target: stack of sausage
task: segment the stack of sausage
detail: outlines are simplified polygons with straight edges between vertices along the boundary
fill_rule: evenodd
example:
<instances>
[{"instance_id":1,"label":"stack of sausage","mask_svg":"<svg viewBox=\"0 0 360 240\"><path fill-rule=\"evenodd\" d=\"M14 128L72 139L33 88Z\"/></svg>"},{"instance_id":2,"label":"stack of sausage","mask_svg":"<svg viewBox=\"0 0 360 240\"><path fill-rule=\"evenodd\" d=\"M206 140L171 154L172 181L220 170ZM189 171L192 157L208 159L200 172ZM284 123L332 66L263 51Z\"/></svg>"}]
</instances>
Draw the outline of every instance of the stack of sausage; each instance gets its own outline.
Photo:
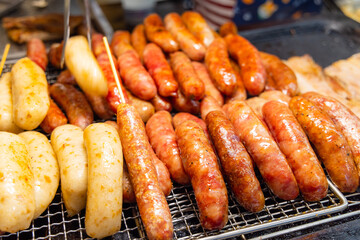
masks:
<instances>
[{"instance_id":1,"label":"stack of sausage","mask_svg":"<svg viewBox=\"0 0 360 240\"><path fill-rule=\"evenodd\" d=\"M112 184L103 189L108 175L121 176L117 173L100 172L98 165L101 158L97 141L108 131L112 137L114 128L90 125L93 121L92 109L100 119L108 120L117 114L117 123L110 121L106 122L116 128L121 141L126 164L122 178L123 202L136 202L149 239L172 239L173 229L170 212L165 197L171 192L172 184L171 179L180 184L191 184L194 190L202 226L209 230L224 228L228 218L228 195L224 179L227 181L239 204L248 211L259 212L264 208L264 195L254 171L256 165L266 184L277 197L286 200L293 200L301 193L305 201L318 201L326 196L328 188L327 178L318 158L322 161L332 181L343 192L355 192L359 184L360 160L360 120L346 107L332 98L311 92L298 96L296 75L280 59L273 55L259 51L246 39L238 35L235 25L229 21L220 28L220 35L213 31L198 13L189 11L180 16L175 13L168 14L163 21L157 14L151 14L130 33L126 31L116 31L110 45L118 76L125 84L118 90L101 34L94 33L92 39L92 53L85 38L80 35L70 38L65 49L65 62L68 69L60 74L56 83L50 86L50 95L65 112L71 125L60 126L67 122L66 117L54 102L50 101L50 109L33 126L26 128L18 123L16 112L8 118L16 123L4 131L14 131L14 125L30 131L40 125L45 132L52 133L51 142L58 157L64 202L69 214L74 215L86 206L86 232L93 237L103 237L111 234L119 228L118 212L96 228L96 220L108 213L99 214L98 207L109 197L119 203ZM21 89L16 85L17 73L27 67L36 68L35 62L46 69L46 53L43 48L40 53L36 52L41 43L29 44L29 59L22 59L12 68L13 96L22 96L15 89ZM49 57L52 66L59 66L59 55L62 44L51 46ZM74 162L61 160L62 156L71 153ZM120 90L124 95L126 103L120 101ZM13 97L14 111L19 108ZM25 61L22 69L16 66ZM177 112L173 117L170 113L173 109ZM110 151L104 146L101 151ZM47 99L47 89L43 83ZM85 128L85 138L81 131ZM104 178L95 180L100 175Z\"/></svg>"}]
</instances>

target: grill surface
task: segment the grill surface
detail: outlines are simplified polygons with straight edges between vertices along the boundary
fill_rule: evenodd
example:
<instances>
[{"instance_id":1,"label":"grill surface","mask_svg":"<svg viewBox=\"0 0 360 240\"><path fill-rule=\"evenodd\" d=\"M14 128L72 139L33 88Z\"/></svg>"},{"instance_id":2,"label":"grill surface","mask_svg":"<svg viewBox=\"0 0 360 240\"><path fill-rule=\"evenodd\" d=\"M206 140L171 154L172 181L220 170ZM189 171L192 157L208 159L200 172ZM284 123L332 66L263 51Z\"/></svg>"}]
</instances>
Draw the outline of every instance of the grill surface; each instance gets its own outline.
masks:
<instances>
[{"instance_id":1,"label":"grill surface","mask_svg":"<svg viewBox=\"0 0 360 240\"><path fill-rule=\"evenodd\" d=\"M312 203L306 202L300 197L292 201L284 201L275 197L262 181L262 187L266 199L263 211L256 213L249 213L237 204L229 188L229 220L226 226L220 231L205 231L201 226L199 220L199 214L192 188L188 186L180 186L175 184L171 194L167 198L173 219L175 239L199 238L212 239L227 238L241 235L242 239L266 239L282 235L289 231L294 231L360 214L360 192L345 195L346 199L331 185L328 194L322 201ZM276 54L283 59L295 55L310 54L320 65L325 66L338 59L348 57L356 52L360 51L359 36L359 26L346 19L336 18L336 26L333 19L320 19L290 24L283 26L260 30L249 31L242 33L261 50ZM6 240L11 239L87 239L84 222L85 216L85 210L69 219L59 189L53 201L49 207L40 217L33 221L29 229L13 234L5 234L0 239ZM121 231L106 239L145 239L146 236L136 204L123 204ZM46 73L48 81L54 83L59 71L50 68ZM4 66L4 72L10 71L13 64L9 63ZM314 50L314 39L317 35L319 45ZM343 50L338 55L339 48ZM41 128L36 130L41 132Z\"/></svg>"}]
</instances>

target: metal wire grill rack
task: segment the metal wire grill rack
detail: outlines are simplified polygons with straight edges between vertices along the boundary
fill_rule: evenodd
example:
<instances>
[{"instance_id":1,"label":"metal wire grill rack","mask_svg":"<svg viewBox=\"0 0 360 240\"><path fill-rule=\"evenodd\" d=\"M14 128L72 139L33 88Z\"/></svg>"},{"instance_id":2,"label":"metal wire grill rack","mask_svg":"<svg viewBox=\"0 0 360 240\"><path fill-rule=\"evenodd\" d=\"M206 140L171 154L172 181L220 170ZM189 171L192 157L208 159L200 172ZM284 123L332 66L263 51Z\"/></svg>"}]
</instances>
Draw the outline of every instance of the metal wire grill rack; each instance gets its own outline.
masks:
<instances>
[{"instance_id":1,"label":"metal wire grill rack","mask_svg":"<svg viewBox=\"0 0 360 240\"><path fill-rule=\"evenodd\" d=\"M227 224L221 231L207 231L202 228L199 219L199 215L193 190L190 186L185 186L175 185L167 199L170 209L173 221L174 229L174 239L186 239L191 238L214 239L227 238L256 232L270 228L295 222L310 219L318 219L319 216L327 215L342 211L347 208L348 204L343 195L329 182L330 187L327 196L322 200L318 202L306 202L300 197L291 201L285 201L275 197L267 187L265 183L261 183L265 198L265 207L260 213L251 213L244 210L236 201L229 188L229 219ZM48 208L41 216L34 220L28 229L12 234L5 234L0 237L1 240L16 239L90 239L86 234L84 221L85 219L85 210L80 213L72 217L67 217L67 212L61 198L60 187L53 201ZM124 204L123 208L121 230L117 233L107 239L146 239L146 235L136 204ZM50 68L46 73L48 81L51 83L55 81L59 71ZM360 206L360 202L351 198L360 199L358 195L348 195L350 202ZM6 64L3 72L7 72L11 70L12 64Z\"/></svg>"}]
</instances>

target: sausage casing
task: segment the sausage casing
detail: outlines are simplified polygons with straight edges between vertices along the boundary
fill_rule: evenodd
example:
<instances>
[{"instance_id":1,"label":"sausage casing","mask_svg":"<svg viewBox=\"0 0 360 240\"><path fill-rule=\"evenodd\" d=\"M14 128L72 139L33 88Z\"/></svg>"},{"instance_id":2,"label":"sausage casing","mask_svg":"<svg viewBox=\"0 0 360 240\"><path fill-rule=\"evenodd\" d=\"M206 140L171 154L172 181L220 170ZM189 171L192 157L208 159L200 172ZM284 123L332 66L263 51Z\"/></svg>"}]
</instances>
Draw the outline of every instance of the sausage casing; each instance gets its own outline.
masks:
<instances>
[{"instance_id":1,"label":"sausage casing","mask_svg":"<svg viewBox=\"0 0 360 240\"><path fill-rule=\"evenodd\" d=\"M237 135L240 139L255 162L264 180L275 195L282 199L286 200L295 199L299 193L298 185L290 167L284 155L280 150L275 141L270 134L270 132L264 124L244 101L240 101L236 100L224 105L224 109L228 117L234 126Z\"/></svg>"},{"instance_id":2,"label":"sausage casing","mask_svg":"<svg viewBox=\"0 0 360 240\"><path fill-rule=\"evenodd\" d=\"M61 110L51 98L50 99L50 104L49 109L46 116L42 122L41 122L40 126L43 130L43 131L47 133L51 133L56 127L67 124L68 120L64 114Z\"/></svg>"},{"instance_id":3,"label":"sausage casing","mask_svg":"<svg viewBox=\"0 0 360 240\"><path fill-rule=\"evenodd\" d=\"M253 212L260 212L264 207L265 202L263 193L259 182L255 175L253 164L251 158L235 133L235 131L231 123L223 112L219 111L211 111L206 118L206 123L220 159L222 167L237 200L246 210Z\"/></svg>"},{"instance_id":4,"label":"sausage casing","mask_svg":"<svg viewBox=\"0 0 360 240\"><path fill-rule=\"evenodd\" d=\"M132 45L140 57L141 60L143 60L143 52L147 42L145 34L145 29L143 24L138 24L133 30L130 37Z\"/></svg>"},{"instance_id":5,"label":"sausage casing","mask_svg":"<svg viewBox=\"0 0 360 240\"><path fill-rule=\"evenodd\" d=\"M202 226L207 230L220 229L227 223L228 217L228 199L226 187L217 162L217 158L210 143L206 137L201 127L195 121L186 121L176 127L175 132L183 163L184 168L191 181L200 214L200 221Z\"/></svg>"},{"instance_id":6,"label":"sausage casing","mask_svg":"<svg viewBox=\"0 0 360 240\"><path fill-rule=\"evenodd\" d=\"M223 111L221 107L215 99L211 96L206 96L201 102L200 107L201 117L205 122L206 117L209 112L217 110L218 111Z\"/></svg>"},{"instance_id":7,"label":"sausage casing","mask_svg":"<svg viewBox=\"0 0 360 240\"><path fill-rule=\"evenodd\" d=\"M39 216L45 211L52 201L55 195L59 185L59 180L60 176L58 163L53 149L47 137L39 132L32 131L29 131L18 134L24 141L27 147L28 153L30 157L30 164L34 177L35 208L35 212L33 218L34 220Z\"/></svg>"},{"instance_id":8,"label":"sausage casing","mask_svg":"<svg viewBox=\"0 0 360 240\"><path fill-rule=\"evenodd\" d=\"M344 137L338 130L330 118L325 115L309 101L298 95L297 97L293 97L289 104L290 108L312 143L319 157L322 161L331 179L342 192L355 192L359 184L359 179L350 148Z\"/></svg>"},{"instance_id":9,"label":"sausage casing","mask_svg":"<svg viewBox=\"0 0 360 240\"><path fill-rule=\"evenodd\" d=\"M118 133L114 127L104 123L95 123L88 126L84 131L84 141L87 153L88 163L88 185L86 205L85 223L86 233L93 238L102 238L114 234L120 230L121 223L122 203L122 186L123 158L122 149Z\"/></svg>"},{"instance_id":10,"label":"sausage casing","mask_svg":"<svg viewBox=\"0 0 360 240\"><path fill-rule=\"evenodd\" d=\"M125 104L120 104L118 108L117 117L117 122L119 126L119 134L123 148L123 152L135 193L137 203L142 221L144 224L147 235L150 239L171 239L173 235L173 226L170 211L164 195L157 180L156 171L151 159L150 145L147 138L144 124L133 106Z\"/></svg>"},{"instance_id":11,"label":"sausage casing","mask_svg":"<svg viewBox=\"0 0 360 240\"><path fill-rule=\"evenodd\" d=\"M43 41L41 39L35 38L33 38L29 40L27 44L27 57L29 58L45 71L46 68L48 64L48 58L45 45Z\"/></svg>"},{"instance_id":12,"label":"sausage casing","mask_svg":"<svg viewBox=\"0 0 360 240\"><path fill-rule=\"evenodd\" d=\"M187 112L193 114L198 114L200 111L200 103L199 101L187 98L182 94L180 90L178 90L176 96L170 98L170 101L174 109L179 112Z\"/></svg>"},{"instance_id":13,"label":"sausage casing","mask_svg":"<svg viewBox=\"0 0 360 240\"><path fill-rule=\"evenodd\" d=\"M226 22L220 26L219 32L221 37L225 37L226 36L229 34L231 34L235 35L239 32L238 31L237 27L234 22L230 21L228 21Z\"/></svg>"},{"instance_id":14,"label":"sausage casing","mask_svg":"<svg viewBox=\"0 0 360 240\"><path fill-rule=\"evenodd\" d=\"M85 146L84 143L83 130L77 126L68 124L56 128L51 135L51 143L57 158L60 170L61 185L62 197L69 216L73 216L85 208L86 200L88 176L88 164Z\"/></svg>"},{"instance_id":15,"label":"sausage casing","mask_svg":"<svg viewBox=\"0 0 360 240\"><path fill-rule=\"evenodd\" d=\"M14 233L21 230L27 229L30 225L34 215L35 208L34 177L30 165L30 156L29 156L23 139L15 134L6 132L0 132L0 155L1 159L0 164L0 197L1 201L0 208L0 231Z\"/></svg>"},{"instance_id":16,"label":"sausage casing","mask_svg":"<svg viewBox=\"0 0 360 240\"><path fill-rule=\"evenodd\" d=\"M326 196L328 187L327 179L319 161L316 156L304 132L289 108L284 104L274 100L268 102L264 105L262 110L265 121L277 143L281 151L284 153L297 181L299 188L303 196L306 201L319 201Z\"/></svg>"},{"instance_id":17,"label":"sausage casing","mask_svg":"<svg viewBox=\"0 0 360 240\"><path fill-rule=\"evenodd\" d=\"M212 42L215 38L214 34L213 34L212 30L206 22L204 18L198 13L193 11L187 11L182 14L182 19L186 26L194 36L200 40L204 45L206 47L208 47Z\"/></svg>"}]
</instances>

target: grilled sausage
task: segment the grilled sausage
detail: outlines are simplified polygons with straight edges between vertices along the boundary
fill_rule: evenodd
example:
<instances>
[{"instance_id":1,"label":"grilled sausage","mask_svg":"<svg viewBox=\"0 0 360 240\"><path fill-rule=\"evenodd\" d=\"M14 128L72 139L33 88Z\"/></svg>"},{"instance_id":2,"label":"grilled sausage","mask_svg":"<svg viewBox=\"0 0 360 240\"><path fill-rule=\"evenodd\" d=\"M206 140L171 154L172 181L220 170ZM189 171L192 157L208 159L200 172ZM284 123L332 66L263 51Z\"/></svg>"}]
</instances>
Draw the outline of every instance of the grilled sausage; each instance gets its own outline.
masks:
<instances>
[{"instance_id":1,"label":"grilled sausage","mask_svg":"<svg viewBox=\"0 0 360 240\"><path fill-rule=\"evenodd\" d=\"M136 55L134 51L129 51L124 53L118 58L118 62L120 69L120 74L123 80L126 87L135 95L140 98L144 100L149 100L153 98L156 94L157 90L156 91L156 86L153 79L145 69Z\"/></svg>"},{"instance_id":2,"label":"grilled sausage","mask_svg":"<svg viewBox=\"0 0 360 240\"><path fill-rule=\"evenodd\" d=\"M36 64L28 58L22 58L16 62L11 71L12 78L12 92L13 114L15 124L19 127L26 130L32 130L39 126L45 117L48 111L50 104L48 90L48 85L44 71Z\"/></svg>"},{"instance_id":3,"label":"grilled sausage","mask_svg":"<svg viewBox=\"0 0 360 240\"><path fill-rule=\"evenodd\" d=\"M133 106L125 104L120 104L118 108L117 117L117 122L119 126L119 134L123 148L124 157L128 168L132 184L134 188L137 203L142 221L144 224L147 235L150 239L171 239L173 235L173 228L170 211L164 195L157 180L156 171L151 159L150 145L147 138L144 125L140 117Z\"/></svg>"},{"instance_id":4,"label":"grilled sausage","mask_svg":"<svg viewBox=\"0 0 360 240\"><path fill-rule=\"evenodd\" d=\"M253 97L251 98L250 98L245 101L247 105L251 108L261 121L263 121L263 116L262 109L264 105L264 104L268 102L269 101L263 98L257 97Z\"/></svg>"},{"instance_id":5,"label":"grilled sausage","mask_svg":"<svg viewBox=\"0 0 360 240\"><path fill-rule=\"evenodd\" d=\"M189 58L182 52L175 52L170 55L170 62L176 78L179 84L181 91L185 97L190 99L199 100L204 96L205 92L205 88L204 83L200 80L195 71L193 67Z\"/></svg>"},{"instance_id":6,"label":"grilled sausage","mask_svg":"<svg viewBox=\"0 0 360 240\"><path fill-rule=\"evenodd\" d=\"M27 229L30 225L34 215L35 208L34 177L30 165L30 156L29 156L23 139L15 134L6 132L0 132L0 155L1 159L0 164L0 175L1 179L0 184L0 197L1 201L0 208L0 231L14 233L21 230Z\"/></svg>"},{"instance_id":7,"label":"grilled sausage","mask_svg":"<svg viewBox=\"0 0 360 240\"><path fill-rule=\"evenodd\" d=\"M51 45L48 54L48 59L51 65L57 69L61 69L61 59L62 53L63 43L55 43Z\"/></svg>"},{"instance_id":8,"label":"grilled sausage","mask_svg":"<svg viewBox=\"0 0 360 240\"><path fill-rule=\"evenodd\" d=\"M181 124L186 121L190 120L195 122L200 125L204 132L206 137L210 140L211 139L208 131L207 128L205 121L189 113L188 113L181 112L174 115L173 118L172 122L175 129Z\"/></svg>"},{"instance_id":9,"label":"grilled sausage","mask_svg":"<svg viewBox=\"0 0 360 240\"><path fill-rule=\"evenodd\" d=\"M193 35L201 41L205 47L208 47L212 42L215 38L211 28L208 25L205 20L199 13L192 11L187 11L182 14L182 19L186 26L190 31Z\"/></svg>"},{"instance_id":10,"label":"grilled sausage","mask_svg":"<svg viewBox=\"0 0 360 240\"><path fill-rule=\"evenodd\" d=\"M225 41L221 37L213 41L209 46L206 52L205 59L205 63L208 70L212 79L213 79L216 86L222 93L228 96L232 95L236 89L237 85L237 80L233 69L230 62Z\"/></svg>"},{"instance_id":11,"label":"grilled sausage","mask_svg":"<svg viewBox=\"0 0 360 240\"><path fill-rule=\"evenodd\" d=\"M222 167L227 178L231 188L234 193L237 200L245 209L251 212L260 212L264 207L265 202L263 193L259 182L255 175L253 164L249 155L237 136L236 136L234 128L231 123L227 118L224 112L215 110L209 113L206 118L206 123L220 159Z\"/></svg>"},{"instance_id":12,"label":"grilled sausage","mask_svg":"<svg viewBox=\"0 0 360 240\"><path fill-rule=\"evenodd\" d=\"M59 180L60 176L58 163L53 149L47 137L39 132L33 131L29 131L18 134L25 142L30 159L30 166L32 170L34 177L35 210L34 214L33 219L35 219L41 215L48 207L52 201L55 195L59 185Z\"/></svg>"},{"instance_id":13,"label":"grilled sausage","mask_svg":"<svg viewBox=\"0 0 360 240\"><path fill-rule=\"evenodd\" d=\"M238 31L237 27L234 22L230 21L228 21L226 22L220 26L219 32L221 37L225 37L230 34L237 35Z\"/></svg>"},{"instance_id":14,"label":"grilled sausage","mask_svg":"<svg viewBox=\"0 0 360 240\"><path fill-rule=\"evenodd\" d=\"M236 89L230 97L229 95L226 99L226 103L235 100L245 100L247 97L247 93L242 80L241 75L241 71L239 65L231 59L230 58L230 63L234 71L236 79L237 86Z\"/></svg>"},{"instance_id":15,"label":"grilled sausage","mask_svg":"<svg viewBox=\"0 0 360 240\"><path fill-rule=\"evenodd\" d=\"M171 68L168 63L161 49L155 44L149 42L146 46L143 52L144 63L149 73L155 81L158 91L159 95L164 97L175 96L178 88L178 84L175 79L174 75Z\"/></svg>"},{"instance_id":16,"label":"grilled sausage","mask_svg":"<svg viewBox=\"0 0 360 240\"><path fill-rule=\"evenodd\" d=\"M271 76L275 83L276 87L276 89L281 91L285 94L291 97L296 95L298 91L297 83L297 79L295 73L284 63L280 60L277 56L263 52L260 52L261 59L267 72Z\"/></svg>"},{"instance_id":17,"label":"grilled sausage","mask_svg":"<svg viewBox=\"0 0 360 240\"><path fill-rule=\"evenodd\" d=\"M325 115L309 101L302 97L299 96L293 97L289 104L290 108L312 143L319 157L324 164L326 169L329 174L331 179L341 192L355 192L359 184L359 176L356 169L351 151L349 146L342 134L337 129L331 119Z\"/></svg>"},{"instance_id":18,"label":"grilled sausage","mask_svg":"<svg viewBox=\"0 0 360 240\"><path fill-rule=\"evenodd\" d=\"M118 58L124 53L129 51L134 53L134 55L138 58L140 57L130 43L130 34L128 31L118 30L119 31L115 31L111 42L110 46L114 55Z\"/></svg>"},{"instance_id":19,"label":"grilled sausage","mask_svg":"<svg viewBox=\"0 0 360 240\"><path fill-rule=\"evenodd\" d=\"M246 39L238 35L228 35L223 39L225 39L227 46L231 56L238 61L241 69L241 76L245 87L248 92L252 95L257 95L261 93L264 89L267 76L266 71L264 67L259 53L255 46L254 46Z\"/></svg>"},{"instance_id":20,"label":"grilled sausage","mask_svg":"<svg viewBox=\"0 0 360 240\"><path fill-rule=\"evenodd\" d=\"M228 217L228 199L226 187L217 162L217 158L211 145L200 126L195 121L186 121L176 127L175 131L178 144L185 171L188 175L191 181L200 214L200 222L203 227L208 230L221 229L227 223Z\"/></svg>"},{"instance_id":21,"label":"grilled sausage","mask_svg":"<svg viewBox=\"0 0 360 240\"><path fill-rule=\"evenodd\" d=\"M184 170L181 160L179 151L178 146L176 140L175 133L172 124L172 118L169 112L165 111L159 111L152 116L149 120L146 125L146 131L149 138L151 144L155 152L162 162L164 162L170 173L173 180L180 184L188 184L190 181Z\"/></svg>"},{"instance_id":22,"label":"grilled sausage","mask_svg":"<svg viewBox=\"0 0 360 240\"><path fill-rule=\"evenodd\" d=\"M56 82L64 84L68 84L76 86L77 84L77 83L74 76L72 74L68 69L61 71L59 75L57 76L57 80Z\"/></svg>"},{"instance_id":23,"label":"grilled sausage","mask_svg":"<svg viewBox=\"0 0 360 240\"><path fill-rule=\"evenodd\" d=\"M223 106L228 117L234 126L236 134L240 139L255 162L264 180L275 195L282 199L287 200L295 199L299 193L298 185L284 155L280 150L267 128L264 124L244 101L233 101Z\"/></svg>"},{"instance_id":24,"label":"grilled sausage","mask_svg":"<svg viewBox=\"0 0 360 240\"><path fill-rule=\"evenodd\" d=\"M67 124L68 120L64 114L52 99L50 97L50 105L47 114L44 119L41 123L40 126L43 130L43 131L47 133L51 133L56 127Z\"/></svg>"},{"instance_id":25,"label":"grilled sausage","mask_svg":"<svg viewBox=\"0 0 360 240\"><path fill-rule=\"evenodd\" d=\"M96 58L100 55L105 53L106 55L106 48L104 43L103 40L104 35L103 35L99 33L93 33L91 38L91 42L92 50L93 53Z\"/></svg>"},{"instance_id":26,"label":"grilled sausage","mask_svg":"<svg viewBox=\"0 0 360 240\"><path fill-rule=\"evenodd\" d=\"M357 167L358 175L360 175L360 120L351 110L335 99L327 96L324 96L314 92L308 92L302 96L310 101L325 113L333 121L335 125L341 132L347 141L349 145L353 155L354 161Z\"/></svg>"},{"instance_id":27,"label":"grilled sausage","mask_svg":"<svg viewBox=\"0 0 360 240\"><path fill-rule=\"evenodd\" d=\"M105 120L110 119L114 116L114 113L111 108L106 98L102 96L97 96L93 95L85 94L86 98L90 104L95 114L100 118Z\"/></svg>"},{"instance_id":28,"label":"grilled sausage","mask_svg":"<svg viewBox=\"0 0 360 240\"><path fill-rule=\"evenodd\" d=\"M132 105L136 109L140 116L143 121L143 122L147 122L150 117L154 114L155 110L154 106L151 103L147 101L145 101L134 96L129 92L127 92L127 94L131 103L129 104Z\"/></svg>"},{"instance_id":29,"label":"grilled sausage","mask_svg":"<svg viewBox=\"0 0 360 240\"><path fill-rule=\"evenodd\" d=\"M74 36L69 39L66 45L65 50L65 61L67 66L70 71L74 76L79 86L84 92L88 94L95 95L106 96L108 91L107 87L107 83L105 77L89 47L87 40L84 36Z\"/></svg>"},{"instance_id":30,"label":"grilled sausage","mask_svg":"<svg viewBox=\"0 0 360 240\"><path fill-rule=\"evenodd\" d=\"M22 131L22 129L17 126L14 121L13 114L13 108L11 84L12 80L11 79L11 73L9 72L3 74L0 79L0 113L1 111L0 118L0 131L6 131L14 133L18 133Z\"/></svg>"},{"instance_id":31,"label":"grilled sausage","mask_svg":"<svg viewBox=\"0 0 360 240\"><path fill-rule=\"evenodd\" d=\"M179 112L187 112L193 114L198 114L200 111L200 103L199 101L187 98L182 94L180 90L178 90L177 94L175 97L171 97L170 100L171 103L174 109Z\"/></svg>"},{"instance_id":32,"label":"grilled sausage","mask_svg":"<svg viewBox=\"0 0 360 240\"><path fill-rule=\"evenodd\" d=\"M47 69L48 62L48 58L45 45L43 41L41 39L35 38L33 38L29 40L27 44L27 57L37 64L40 67L45 71L46 67Z\"/></svg>"},{"instance_id":33,"label":"grilled sausage","mask_svg":"<svg viewBox=\"0 0 360 240\"><path fill-rule=\"evenodd\" d=\"M88 163L88 185L86 205L85 224L86 233L91 237L96 238L102 238L114 234L120 230L122 209L122 184L123 162L123 157L120 139L116 129L107 124L101 123L95 123L88 126L84 131L84 141L87 153Z\"/></svg>"},{"instance_id":34,"label":"grilled sausage","mask_svg":"<svg viewBox=\"0 0 360 240\"><path fill-rule=\"evenodd\" d=\"M215 99L211 96L206 96L201 102L200 107L201 117L205 122L206 117L209 112L217 110L218 111L223 111L221 107Z\"/></svg>"},{"instance_id":35,"label":"grilled sausage","mask_svg":"<svg viewBox=\"0 0 360 240\"><path fill-rule=\"evenodd\" d=\"M92 110L83 93L76 89L74 86L60 83L54 83L50 88L50 92L51 96L60 106L65 111L70 123L78 126L83 129L87 126L93 122L93 114Z\"/></svg>"},{"instance_id":36,"label":"grilled sausage","mask_svg":"<svg viewBox=\"0 0 360 240\"><path fill-rule=\"evenodd\" d=\"M164 52L174 52L178 50L179 49L179 45L170 33L165 27L159 15L155 13L151 14L149 14L144 20L144 24L146 36L148 40L156 44L162 48Z\"/></svg>"},{"instance_id":37,"label":"grilled sausage","mask_svg":"<svg viewBox=\"0 0 360 240\"><path fill-rule=\"evenodd\" d=\"M270 131L278 144L280 150L284 153L297 181L301 193L306 201L319 201L326 196L328 187L327 179L319 161L316 156L304 132L294 116L288 106L278 101L272 100L264 105L262 110L263 112L264 119Z\"/></svg>"},{"instance_id":38,"label":"grilled sausage","mask_svg":"<svg viewBox=\"0 0 360 240\"><path fill-rule=\"evenodd\" d=\"M194 62L193 60L192 65L198 77L203 81L205 88L205 96L210 96L214 98L218 103L218 104L222 106L224 102L224 99L222 95L218 89L217 89L212 81L208 72L204 64L199 62Z\"/></svg>"},{"instance_id":39,"label":"grilled sausage","mask_svg":"<svg viewBox=\"0 0 360 240\"><path fill-rule=\"evenodd\" d=\"M130 37L132 45L138 54L141 60L142 62L143 60L143 52L147 42L145 34L145 29L143 24L138 24L133 30Z\"/></svg>"},{"instance_id":40,"label":"grilled sausage","mask_svg":"<svg viewBox=\"0 0 360 240\"><path fill-rule=\"evenodd\" d=\"M280 102L283 103L288 106L291 99L288 95L286 95L280 91L276 90L272 90L274 91L267 91L260 94L259 97L265 99L269 101L271 100L275 100Z\"/></svg>"},{"instance_id":41,"label":"grilled sausage","mask_svg":"<svg viewBox=\"0 0 360 240\"><path fill-rule=\"evenodd\" d=\"M158 96L160 95L155 95L155 96L152 100L151 98L151 103L154 107L156 112L164 110L165 111L171 112L172 108L172 106L169 99L164 97Z\"/></svg>"},{"instance_id":42,"label":"grilled sausage","mask_svg":"<svg viewBox=\"0 0 360 240\"><path fill-rule=\"evenodd\" d=\"M180 48L187 54L189 58L193 60L200 61L204 58L206 50L202 44L186 27L179 14L175 13L170 13L165 16L164 20L166 29L173 35L179 44Z\"/></svg>"}]
</instances>

